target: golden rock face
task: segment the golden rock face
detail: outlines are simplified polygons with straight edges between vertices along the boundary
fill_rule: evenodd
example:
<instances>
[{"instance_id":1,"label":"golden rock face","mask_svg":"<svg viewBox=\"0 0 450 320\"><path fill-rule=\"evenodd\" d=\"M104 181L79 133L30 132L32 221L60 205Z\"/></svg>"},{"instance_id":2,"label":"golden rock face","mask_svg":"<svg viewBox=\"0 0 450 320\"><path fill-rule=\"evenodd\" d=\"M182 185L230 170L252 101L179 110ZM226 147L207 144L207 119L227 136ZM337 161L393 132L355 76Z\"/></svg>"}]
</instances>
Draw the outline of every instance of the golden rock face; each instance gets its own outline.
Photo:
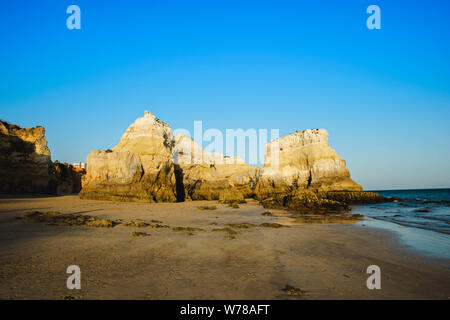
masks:
<instances>
[{"instance_id":1,"label":"golden rock face","mask_svg":"<svg viewBox=\"0 0 450 320\"><path fill-rule=\"evenodd\" d=\"M343 190L348 191L361 191L362 187L356 183L350 178L350 174L343 159L328 144L328 135L326 130L322 129L310 129L299 132L299 131L284 137L271 141L266 147L266 154L265 163L261 173L258 187L262 195L273 192L276 193L280 190L293 189L305 189L323 191Z\"/></svg>"},{"instance_id":2,"label":"golden rock face","mask_svg":"<svg viewBox=\"0 0 450 320\"><path fill-rule=\"evenodd\" d=\"M52 164L50 152L45 136L45 131L44 127L22 128L6 122L0 121L0 192L5 192L26 193L30 192L35 193L56 193L56 186L52 177Z\"/></svg>"},{"instance_id":3,"label":"golden rock face","mask_svg":"<svg viewBox=\"0 0 450 320\"><path fill-rule=\"evenodd\" d=\"M53 163L51 159L51 154L47 144L44 128L39 126L31 128L22 128L16 125L0 121L0 193L28 193L51 194L67 194L78 193L81 188L81 179L85 172L84 169L74 168L72 165L64 164L57 162Z\"/></svg>"},{"instance_id":4,"label":"golden rock face","mask_svg":"<svg viewBox=\"0 0 450 320\"><path fill-rule=\"evenodd\" d=\"M266 156L263 168L250 166L238 157L229 157L216 153L206 152L189 137L182 135L173 135L171 127L146 111L144 117L138 118L125 132L118 145L111 150L91 152L87 160L87 174L83 181L83 188L79 196L85 198L130 201L169 202L189 200L222 200L225 196L229 198L246 198L253 197L265 202L293 208L322 206L331 207L346 203L342 198L334 199L327 197L327 192L333 191L358 192L363 189L351 179L345 162L328 144L328 133L322 129L310 129L292 134L272 141L266 145ZM359 197L354 194L351 199Z\"/></svg>"},{"instance_id":5,"label":"golden rock face","mask_svg":"<svg viewBox=\"0 0 450 320\"><path fill-rule=\"evenodd\" d=\"M126 201L164 202L177 202L175 169L172 159L172 145L173 135L170 127L150 113L146 112L144 117L138 118L124 133L118 145L111 150L102 151L94 150L87 156L87 174L83 180L83 186L80 194L80 198L93 199L100 199Z\"/></svg>"}]
</instances>

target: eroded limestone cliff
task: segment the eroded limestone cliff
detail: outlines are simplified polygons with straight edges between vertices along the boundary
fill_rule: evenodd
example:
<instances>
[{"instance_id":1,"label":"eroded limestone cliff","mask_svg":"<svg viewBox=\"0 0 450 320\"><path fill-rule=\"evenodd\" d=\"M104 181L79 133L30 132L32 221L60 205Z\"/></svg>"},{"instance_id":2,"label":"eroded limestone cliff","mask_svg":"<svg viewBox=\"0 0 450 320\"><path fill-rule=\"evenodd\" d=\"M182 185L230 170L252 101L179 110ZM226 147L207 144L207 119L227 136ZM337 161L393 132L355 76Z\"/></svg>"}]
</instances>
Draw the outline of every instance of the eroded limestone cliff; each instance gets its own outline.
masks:
<instances>
[{"instance_id":1,"label":"eroded limestone cliff","mask_svg":"<svg viewBox=\"0 0 450 320\"><path fill-rule=\"evenodd\" d=\"M362 188L351 179L345 162L328 144L328 133L322 129L310 129L292 134L272 141L266 146L266 156L263 168L249 166L242 159L204 151L190 137L181 135L174 136L170 127L147 111L143 117L139 118L125 131L118 145L111 150L91 152L87 159L87 174L84 179L80 197L94 199L109 199L129 201L171 202L189 200L217 200L228 202L253 197L259 200L267 207L284 207L296 210L327 209L346 209L349 204L361 202L376 202L384 199L376 194L361 192Z\"/></svg>"},{"instance_id":2,"label":"eroded limestone cliff","mask_svg":"<svg viewBox=\"0 0 450 320\"><path fill-rule=\"evenodd\" d=\"M57 195L72 194L78 194L81 190L82 185L81 184L82 177L86 174L86 170L82 168L77 168L72 165L55 161L53 164L53 168L52 173L57 185L56 190Z\"/></svg>"},{"instance_id":3,"label":"eroded limestone cliff","mask_svg":"<svg viewBox=\"0 0 450 320\"><path fill-rule=\"evenodd\" d=\"M328 134L326 130L322 129L308 129L303 131L299 131L284 137L279 138L270 142L266 146L266 154L264 166L261 172L260 179L257 190L259 196L263 197L275 193L284 193L293 189L307 189L321 191L334 191L338 190L355 191L361 191L362 187L353 181L350 177L350 173L346 167L346 163L328 144Z\"/></svg>"},{"instance_id":4,"label":"eroded limestone cliff","mask_svg":"<svg viewBox=\"0 0 450 320\"><path fill-rule=\"evenodd\" d=\"M346 167L346 162L328 145L328 132L323 129L309 129L302 131L298 131L287 136L276 139L267 144L266 151L265 163L261 171L255 193L256 197L267 207L285 207L297 210L307 210L324 208L329 209L347 209L348 205L360 202L373 202L382 201L383 198L373 193L362 192L362 187L351 179L349 171Z\"/></svg>"},{"instance_id":5,"label":"eroded limestone cliff","mask_svg":"<svg viewBox=\"0 0 450 320\"><path fill-rule=\"evenodd\" d=\"M260 169L250 166L243 160L238 157L228 157L221 154L206 152L196 143L190 137L183 135L176 135L175 139L173 157L178 172L179 184L184 189L179 191L184 192L185 199L198 200L218 200L221 195L230 194L231 191L239 197L252 197Z\"/></svg>"},{"instance_id":6,"label":"eroded limestone cliff","mask_svg":"<svg viewBox=\"0 0 450 320\"><path fill-rule=\"evenodd\" d=\"M57 162L53 163L51 159L51 155L45 135L45 129L40 126L29 128L22 128L16 125L0 120L0 193L32 193L49 194L78 193L81 188L81 178L85 170L75 168L70 165L64 164Z\"/></svg>"},{"instance_id":7,"label":"eroded limestone cliff","mask_svg":"<svg viewBox=\"0 0 450 320\"><path fill-rule=\"evenodd\" d=\"M111 150L101 151L94 150L87 156L87 174L83 180L83 187L79 197L90 199L103 199L127 201L164 202L177 202L175 168L172 158L173 138L172 129L166 124L149 112L145 112L144 117L138 118L124 133L118 145Z\"/></svg>"},{"instance_id":8,"label":"eroded limestone cliff","mask_svg":"<svg viewBox=\"0 0 450 320\"><path fill-rule=\"evenodd\" d=\"M50 152L47 146L47 142L45 136L45 129L39 126L32 128L22 128L0 120L0 191L4 193L56 193L56 185L52 178L52 164Z\"/></svg>"}]
</instances>

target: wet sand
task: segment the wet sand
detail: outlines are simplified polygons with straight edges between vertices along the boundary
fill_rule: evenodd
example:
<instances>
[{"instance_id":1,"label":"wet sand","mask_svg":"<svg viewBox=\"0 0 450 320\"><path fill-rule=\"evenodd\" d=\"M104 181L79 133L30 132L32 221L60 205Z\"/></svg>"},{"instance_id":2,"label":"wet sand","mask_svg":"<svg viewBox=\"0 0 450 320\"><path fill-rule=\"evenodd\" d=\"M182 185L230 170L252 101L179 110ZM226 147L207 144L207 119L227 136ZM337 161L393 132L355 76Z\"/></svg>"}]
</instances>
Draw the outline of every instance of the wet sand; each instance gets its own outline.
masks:
<instances>
[{"instance_id":1,"label":"wet sand","mask_svg":"<svg viewBox=\"0 0 450 320\"><path fill-rule=\"evenodd\" d=\"M45 197L8 195L0 197L0 299L62 299L66 298L85 299L450 299L450 260L427 257L404 246L394 233L352 224L293 224L291 220L281 217L285 213L270 209L275 216L261 215L268 211L252 200L236 209L213 201L207 201L164 204L128 203L82 200L75 196ZM77 213L114 221L158 221L171 228L148 228L128 227L121 223L112 228L103 228L76 226L58 226L29 222L21 217L32 211L55 211L63 213ZM370 265L378 265L381 269L381 290L369 290L366 286L367 275L366 268ZM70 265L78 265L81 269L81 290L68 290L66 268ZM243 223L258 225L250 228L230 228L238 234L211 231ZM302 290L300 295L291 295L283 290L288 285ZM189 227L205 231L174 231L173 227ZM279 223L287 226L279 228L258 226L265 223ZM198 206L215 206L218 210L199 210ZM145 232L150 236L138 237L132 236L132 232Z\"/></svg>"}]
</instances>

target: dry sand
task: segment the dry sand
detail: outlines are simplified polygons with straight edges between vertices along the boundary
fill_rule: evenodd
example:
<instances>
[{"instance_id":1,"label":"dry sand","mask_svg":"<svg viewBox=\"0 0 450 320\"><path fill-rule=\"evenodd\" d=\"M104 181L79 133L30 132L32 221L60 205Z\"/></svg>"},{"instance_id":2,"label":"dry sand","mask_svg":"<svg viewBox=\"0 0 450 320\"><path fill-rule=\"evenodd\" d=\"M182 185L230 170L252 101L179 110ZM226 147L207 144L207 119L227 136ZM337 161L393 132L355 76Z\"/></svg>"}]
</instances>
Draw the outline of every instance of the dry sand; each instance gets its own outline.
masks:
<instances>
[{"instance_id":1,"label":"dry sand","mask_svg":"<svg viewBox=\"0 0 450 320\"><path fill-rule=\"evenodd\" d=\"M66 298L85 299L450 299L450 261L428 258L403 246L393 233L350 224L315 224L293 225L283 218L260 215L266 211L255 201L250 201L236 209L211 201L162 204L126 203L86 200L81 200L76 196L45 197L29 196L2 196L0 200L0 299L62 299ZM171 228L146 228L126 227L120 224L112 228L101 228L77 226L58 226L30 222L20 218L26 213L34 210L84 214L103 219L129 221L139 219L146 221L157 220ZM210 231L237 223L274 223L291 224L287 227L277 228L254 227L245 229L233 228L238 234ZM66 268L70 265L78 265L81 269L81 290L68 290ZM366 268L370 265L378 265L381 269L381 290L368 290ZM301 295L290 295L281 289L290 286L301 289ZM206 231L174 231L172 227L191 227ZM131 232L146 232L151 236L141 237L131 236ZM198 210L202 206L217 206L217 210ZM272 211L276 216L283 212Z\"/></svg>"}]
</instances>

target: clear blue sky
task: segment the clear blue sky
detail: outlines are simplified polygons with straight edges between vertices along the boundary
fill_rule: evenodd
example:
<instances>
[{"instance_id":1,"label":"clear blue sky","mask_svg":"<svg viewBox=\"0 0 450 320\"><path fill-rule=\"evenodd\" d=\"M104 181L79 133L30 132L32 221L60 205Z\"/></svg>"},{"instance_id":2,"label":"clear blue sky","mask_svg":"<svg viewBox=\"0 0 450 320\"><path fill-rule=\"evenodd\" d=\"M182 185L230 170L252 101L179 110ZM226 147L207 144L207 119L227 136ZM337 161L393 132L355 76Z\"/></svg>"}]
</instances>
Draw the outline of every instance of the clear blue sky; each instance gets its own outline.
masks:
<instances>
[{"instance_id":1,"label":"clear blue sky","mask_svg":"<svg viewBox=\"0 0 450 320\"><path fill-rule=\"evenodd\" d=\"M95 0L43 1L1 0L0 5L0 118L25 127L40 125L45 126L53 160L68 162L83 161L91 150L110 148L117 144L123 131L147 109L175 128L193 129L193 120L203 120L203 128L279 128L281 136L308 128L324 128L328 130L330 144L346 161L354 179L368 189L386 189L432 187L450 187L450 1L309 0L305 1L262 0L156 1ZM382 30L367 30L365 9L372 4L381 6ZM72 3L81 7L82 30L66 29L66 9Z\"/></svg>"}]
</instances>

